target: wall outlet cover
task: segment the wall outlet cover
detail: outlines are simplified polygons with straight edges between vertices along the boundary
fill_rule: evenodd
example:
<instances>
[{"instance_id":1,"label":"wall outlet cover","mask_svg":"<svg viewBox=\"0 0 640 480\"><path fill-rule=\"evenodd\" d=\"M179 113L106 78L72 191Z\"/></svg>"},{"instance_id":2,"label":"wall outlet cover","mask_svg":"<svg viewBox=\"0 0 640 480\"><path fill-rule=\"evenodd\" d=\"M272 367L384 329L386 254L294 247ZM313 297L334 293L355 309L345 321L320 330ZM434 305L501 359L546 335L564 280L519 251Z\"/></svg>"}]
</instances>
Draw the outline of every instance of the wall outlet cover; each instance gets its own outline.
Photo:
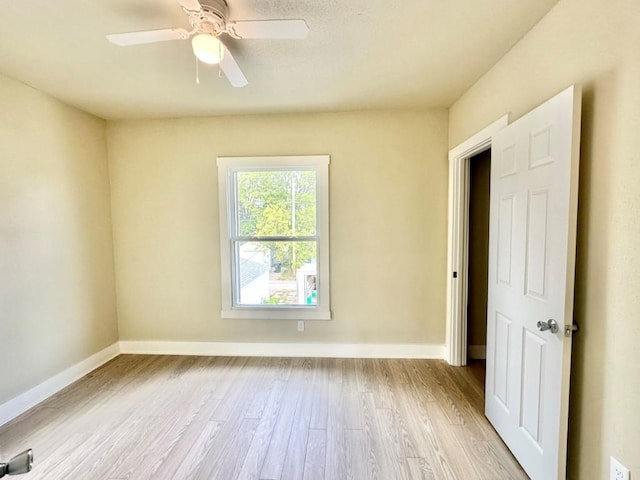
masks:
<instances>
[{"instance_id":1,"label":"wall outlet cover","mask_svg":"<svg viewBox=\"0 0 640 480\"><path fill-rule=\"evenodd\" d=\"M616 459L614 457L610 457L610 480L630 480L630 471Z\"/></svg>"}]
</instances>

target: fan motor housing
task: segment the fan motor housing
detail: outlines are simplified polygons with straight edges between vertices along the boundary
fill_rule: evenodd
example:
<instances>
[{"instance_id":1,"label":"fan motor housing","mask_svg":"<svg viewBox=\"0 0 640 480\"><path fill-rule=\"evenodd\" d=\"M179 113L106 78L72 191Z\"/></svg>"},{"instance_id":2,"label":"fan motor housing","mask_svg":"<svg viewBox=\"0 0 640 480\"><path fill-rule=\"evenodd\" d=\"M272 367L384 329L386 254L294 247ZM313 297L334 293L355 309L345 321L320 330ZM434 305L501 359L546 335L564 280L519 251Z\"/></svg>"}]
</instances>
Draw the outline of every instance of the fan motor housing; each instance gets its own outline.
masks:
<instances>
[{"instance_id":1,"label":"fan motor housing","mask_svg":"<svg viewBox=\"0 0 640 480\"><path fill-rule=\"evenodd\" d=\"M218 35L226 30L226 25L229 12L229 8L225 0L207 0L207 3L202 3L200 12L189 12L190 22L195 30L201 33L208 33Z\"/></svg>"}]
</instances>

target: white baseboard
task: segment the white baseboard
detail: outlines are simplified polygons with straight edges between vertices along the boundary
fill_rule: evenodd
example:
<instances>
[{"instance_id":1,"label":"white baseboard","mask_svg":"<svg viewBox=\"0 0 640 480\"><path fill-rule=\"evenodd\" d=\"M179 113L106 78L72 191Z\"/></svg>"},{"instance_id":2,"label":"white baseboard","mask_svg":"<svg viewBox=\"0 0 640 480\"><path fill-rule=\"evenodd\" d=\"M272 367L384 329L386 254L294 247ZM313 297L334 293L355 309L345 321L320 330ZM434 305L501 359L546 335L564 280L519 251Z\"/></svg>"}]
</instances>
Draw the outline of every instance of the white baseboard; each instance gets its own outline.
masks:
<instances>
[{"instance_id":1,"label":"white baseboard","mask_svg":"<svg viewBox=\"0 0 640 480\"><path fill-rule=\"evenodd\" d=\"M69 385L120 354L120 347L118 342L117 342L72 366L25 392L10 400L0 405L0 427Z\"/></svg>"},{"instance_id":2,"label":"white baseboard","mask_svg":"<svg viewBox=\"0 0 640 480\"><path fill-rule=\"evenodd\" d=\"M486 359L486 345L469 345L468 348L468 355L470 359Z\"/></svg>"},{"instance_id":3,"label":"white baseboard","mask_svg":"<svg viewBox=\"0 0 640 480\"><path fill-rule=\"evenodd\" d=\"M153 354L176 355L229 356L264 356L299 357L356 358L404 358L427 359L444 359L444 346L429 344L338 344L316 343L238 343L147 341L120 341L120 350L121 354Z\"/></svg>"}]
</instances>

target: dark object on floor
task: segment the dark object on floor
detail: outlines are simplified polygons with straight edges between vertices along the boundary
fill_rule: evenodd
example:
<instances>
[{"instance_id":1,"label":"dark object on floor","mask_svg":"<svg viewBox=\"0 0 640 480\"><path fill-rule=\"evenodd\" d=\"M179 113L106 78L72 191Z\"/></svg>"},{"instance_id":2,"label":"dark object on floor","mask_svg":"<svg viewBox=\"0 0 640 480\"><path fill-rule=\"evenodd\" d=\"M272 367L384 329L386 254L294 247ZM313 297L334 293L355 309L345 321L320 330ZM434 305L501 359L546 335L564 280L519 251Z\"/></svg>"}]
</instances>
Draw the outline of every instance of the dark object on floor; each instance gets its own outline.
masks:
<instances>
[{"instance_id":1,"label":"dark object on floor","mask_svg":"<svg viewBox=\"0 0 640 480\"><path fill-rule=\"evenodd\" d=\"M6 463L0 463L0 479L6 475L17 475L29 472L33 466L33 453L32 449L29 449L15 456Z\"/></svg>"}]
</instances>

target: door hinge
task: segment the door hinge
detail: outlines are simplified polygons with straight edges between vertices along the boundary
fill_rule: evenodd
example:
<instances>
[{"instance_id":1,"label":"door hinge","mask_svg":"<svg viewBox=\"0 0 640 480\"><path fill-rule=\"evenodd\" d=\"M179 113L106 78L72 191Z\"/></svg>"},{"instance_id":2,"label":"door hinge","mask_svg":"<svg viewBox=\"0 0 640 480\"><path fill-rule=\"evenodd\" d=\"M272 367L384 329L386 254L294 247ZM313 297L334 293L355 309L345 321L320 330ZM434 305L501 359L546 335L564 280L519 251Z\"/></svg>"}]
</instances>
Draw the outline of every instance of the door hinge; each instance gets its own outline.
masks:
<instances>
[{"instance_id":1,"label":"door hinge","mask_svg":"<svg viewBox=\"0 0 640 480\"><path fill-rule=\"evenodd\" d=\"M574 324L566 324L564 328L564 336L567 337L572 337L573 333L578 331L579 329L578 325Z\"/></svg>"}]
</instances>

